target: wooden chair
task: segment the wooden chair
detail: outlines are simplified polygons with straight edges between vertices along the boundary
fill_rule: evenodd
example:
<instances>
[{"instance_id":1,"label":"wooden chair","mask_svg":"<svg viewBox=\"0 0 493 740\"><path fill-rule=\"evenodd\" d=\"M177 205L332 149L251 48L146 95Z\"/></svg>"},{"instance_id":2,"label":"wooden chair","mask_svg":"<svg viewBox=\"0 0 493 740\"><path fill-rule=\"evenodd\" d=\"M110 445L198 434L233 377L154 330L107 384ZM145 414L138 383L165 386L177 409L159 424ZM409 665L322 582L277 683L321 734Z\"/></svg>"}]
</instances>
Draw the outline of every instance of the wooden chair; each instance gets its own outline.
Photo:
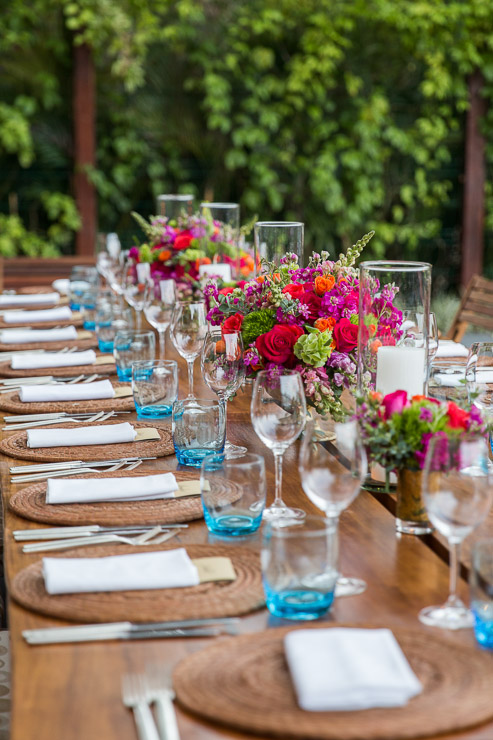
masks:
<instances>
[{"instance_id":1,"label":"wooden chair","mask_svg":"<svg viewBox=\"0 0 493 740\"><path fill-rule=\"evenodd\" d=\"M471 279L462 298L461 302L450 328L447 333L446 338L460 342L467 330L469 324L482 328L493 332L493 281L489 280L475 274Z\"/></svg>"}]
</instances>

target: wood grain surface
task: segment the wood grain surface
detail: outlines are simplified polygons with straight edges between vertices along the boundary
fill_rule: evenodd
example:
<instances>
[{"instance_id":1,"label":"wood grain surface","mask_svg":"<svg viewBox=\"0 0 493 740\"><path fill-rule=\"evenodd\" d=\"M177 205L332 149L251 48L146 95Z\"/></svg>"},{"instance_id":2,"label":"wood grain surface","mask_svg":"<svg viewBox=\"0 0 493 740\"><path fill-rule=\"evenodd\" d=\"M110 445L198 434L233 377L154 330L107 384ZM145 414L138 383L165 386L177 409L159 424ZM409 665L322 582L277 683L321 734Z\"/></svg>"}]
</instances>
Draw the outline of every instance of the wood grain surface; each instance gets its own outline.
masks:
<instances>
[{"instance_id":1,"label":"wood grain surface","mask_svg":"<svg viewBox=\"0 0 493 740\"><path fill-rule=\"evenodd\" d=\"M210 644L212 639L177 639L124 642L89 643L80 645L28 646L20 636L23 629L65 624L60 620L44 617L9 601L8 606L13 662L13 696L11 740L136 740L136 733L131 713L122 706L120 691L122 674L132 671L143 671L148 663L158 663L173 667L181 658ZM416 615L423 606L444 602L448 588L448 565L440 555L443 546L433 537L396 536L394 518L385 502L364 491L341 517L340 530L341 569L345 575L359 576L368 583L367 591L359 596L337 599L326 621L345 622L412 628L437 635L455 645L475 646L472 630L448 633L427 628L419 623ZM264 455L267 463L268 503L273 500L274 470L272 454L263 446L252 429L249 410L251 386L247 385L229 405L228 436L232 442ZM20 570L37 561L40 556L23 554L19 543L13 542L13 529L43 526L17 517L5 504L12 493L21 487L9 485L8 468L13 459L1 458L0 463L5 522L5 566L7 582ZM182 740L219 740L223 738L246 738L251 736L210 724L178 708L178 722ZM307 499L301 489L297 464L299 445L299 441L286 452L283 495L288 504L300 506L308 512L319 513ZM290 625L287 621L274 618L264 609L241 619L241 633L252 633L270 627ZM440 736L441 740L493 740L492 723L468 731ZM192 522L179 542L202 543L219 541L208 534L204 522ZM177 469L176 457L170 456L144 464L149 472ZM179 360L180 396L188 393L186 363L176 356L168 341L168 357ZM196 395L210 398L214 395L204 386L197 361L195 371ZM260 548L261 533L248 538L248 547ZM467 584L461 580L460 593L467 600ZM447 707L442 705L436 711L447 712ZM491 535L492 527L489 521L487 531Z\"/></svg>"}]
</instances>

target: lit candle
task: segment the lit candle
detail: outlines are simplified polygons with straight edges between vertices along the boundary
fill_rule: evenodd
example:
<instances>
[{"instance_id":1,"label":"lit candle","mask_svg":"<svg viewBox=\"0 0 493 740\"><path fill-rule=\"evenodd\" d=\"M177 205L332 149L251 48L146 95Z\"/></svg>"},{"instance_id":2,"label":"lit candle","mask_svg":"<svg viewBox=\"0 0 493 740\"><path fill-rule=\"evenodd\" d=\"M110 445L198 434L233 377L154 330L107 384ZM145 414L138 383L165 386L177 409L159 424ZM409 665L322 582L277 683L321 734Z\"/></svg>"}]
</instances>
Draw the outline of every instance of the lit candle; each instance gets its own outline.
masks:
<instances>
[{"instance_id":1,"label":"lit candle","mask_svg":"<svg viewBox=\"0 0 493 740\"><path fill-rule=\"evenodd\" d=\"M406 391L409 396L423 394L425 381L425 351L424 347L394 346L382 346L378 348L377 357L376 390L385 395L398 390Z\"/></svg>"}]
</instances>

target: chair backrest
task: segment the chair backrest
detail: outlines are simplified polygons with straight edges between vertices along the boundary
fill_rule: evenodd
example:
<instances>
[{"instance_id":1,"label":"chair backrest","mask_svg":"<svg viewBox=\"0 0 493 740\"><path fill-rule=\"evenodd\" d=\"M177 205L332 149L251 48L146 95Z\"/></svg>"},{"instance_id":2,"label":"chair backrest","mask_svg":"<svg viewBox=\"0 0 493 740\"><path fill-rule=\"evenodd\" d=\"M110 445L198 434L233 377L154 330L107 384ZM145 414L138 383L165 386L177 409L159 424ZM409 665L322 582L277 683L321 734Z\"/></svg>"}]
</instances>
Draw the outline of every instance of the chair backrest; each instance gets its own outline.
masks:
<instances>
[{"instance_id":1,"label":"chair backrest","mask_svg":"<svg viewBox=\"0 0 493 740\"><path fill-rule=\"evenodd\" d=\"M493 281L489 280L475 274L471 279L462 298L459 308L447 333L447 338L460 342L470 324L493 332Z\"/></svg>"}]
</instances>

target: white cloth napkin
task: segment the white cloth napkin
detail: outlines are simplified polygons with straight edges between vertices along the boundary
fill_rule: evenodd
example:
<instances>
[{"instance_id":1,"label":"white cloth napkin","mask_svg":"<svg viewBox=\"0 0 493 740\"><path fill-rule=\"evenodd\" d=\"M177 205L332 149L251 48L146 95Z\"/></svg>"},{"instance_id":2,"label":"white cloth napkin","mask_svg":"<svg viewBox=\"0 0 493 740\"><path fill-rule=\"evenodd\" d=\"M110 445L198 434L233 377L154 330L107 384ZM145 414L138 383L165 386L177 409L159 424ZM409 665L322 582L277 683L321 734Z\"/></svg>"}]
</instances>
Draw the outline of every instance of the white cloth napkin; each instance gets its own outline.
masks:
<instances>
[{"instance_id":1,"label":"white cloth napkin","mask_svg":"<svg viewBox=\"0 0 493 740\"><path fill-rule=\"evenodd\" d=\"M42 353L13 355L11 359L11 369L33 369L90 365L96 361L96 354L93 349L81 352L65 353Z\"/></svg>"},{"instance_id":2,"label":"white cloth napkin","mask_svg":"<svg viewBox=\"0 0 493 740\"><path fill-rule=\"evenodd\" d=\"M174 493L179 488L173 472L154 475L131 478L99 479L87 478L83 480L56 478L48 478L46 498L46 504L52 504L122 501L131 500L141 501L172 498Z\"/></svg>"},{"instance_id":3,"label":"white cloth napkin","mask_svg":"<svg viewBox=\"0 0 493 740\"><path fill-rule=\"evenodd\" d=\"M39 294L27 294L5 295L0 295L0 308L7 306L24 306L44 304L54 304L59 302L61 296L56 291L51 293Z\"/></svg>"},{"instance_id":4,"label":"white cloth napkin","mask_svg":"<svg viewBox=\"0 0 493 740\"><path fill-rule=\"evenodd\" d=\"M109 379L85 384L55 385L46 384L40 385L31 385L21 386L19 392L19 397L22 402L48 402L71 401L89 400L112 399L115 395L114 389Z\"/></svg>"},{"instance_id":5,"label":"white cloth napkin","mask_svg":"<svg viewBox=\"0 0 493 740\"><path fill-rule=\"evenodd\" d=\"M131 423L126 423L74 428L70 429L63 428L35 429L27 430L27 447L32 448L70 446L92 445L115 444L133 442L137 433Z\"/></svg>"},{"instance_id":6,"label":"white cloth napkin","mask_svg":"<svg viewBox=\"0 0 493 740\"><path fill-rule=\"evenodd\" d=\"M40 329L36 330L24 329L7 329L0 332L0 342L6 344L30 343L39 342L62 341L73 340L77 339L77 330L73 325L58 329Z\"/></svg>"},{"instance_id":7,"label":"white cloth napkin","mask_svg":"<svg viewBox=\"0 0 493 740\"><path fill-rule=\"evenodd\" d=\"M22 323L30 324L42 322L72 320L72 311L67 305L55 308L36 311L6 311L3 317L5 323L17 324Z\"/></svg>"},{"instance_id":8,"label":"white cloth napkin","mask_svg":"<svg viewBox=\"0 0 493 740\"><path fill-rule=\"evenodd\" d=\"M285 653L300 707L307 711L349 711L380 707L393 707L405 705L408 700L422 691L422 687L391 631L387 629L356 629L334 628L335 629L299 630L289 632L284 641Z\"/></svg>"},{"instance_id":9,"label":"white cloth napkin","mask_svg":"<svg viewBox=\"0 0 493 740\"><path fill-rule=\"evenodd\" d=\"M464 374L460 375L451 373L438 373L433 376L433 380L437 385L445 387L464 387L465 390L465 385L463 382L465 378L465 369L464 370Z\"/></svg>"},{"instance_id":10,"label":"white cloth napkin","mask_svg":"<svg viewBox=\"0 0 493 740\"><path fill-rule=\"evenodd\" d=\"M192 562L184 548L176 550L105 557L106 558L43 558L43 573L47 592L51 594L156 589L195 586L199 584L199 575L196 567Z\"/></svg>"},{"instance_id":11,"label":"white cloth napkin","mask_svg":"<svg viewBox=\"0 0 493 740\"><path fill-rule=\"evenodd\" d=\"M466 357L468 356L469 352L468 348L463 345L463 344L445 340L440 340L438 346L437 352L434 358L443 358Z\"/></svg>"}]
</instances>

